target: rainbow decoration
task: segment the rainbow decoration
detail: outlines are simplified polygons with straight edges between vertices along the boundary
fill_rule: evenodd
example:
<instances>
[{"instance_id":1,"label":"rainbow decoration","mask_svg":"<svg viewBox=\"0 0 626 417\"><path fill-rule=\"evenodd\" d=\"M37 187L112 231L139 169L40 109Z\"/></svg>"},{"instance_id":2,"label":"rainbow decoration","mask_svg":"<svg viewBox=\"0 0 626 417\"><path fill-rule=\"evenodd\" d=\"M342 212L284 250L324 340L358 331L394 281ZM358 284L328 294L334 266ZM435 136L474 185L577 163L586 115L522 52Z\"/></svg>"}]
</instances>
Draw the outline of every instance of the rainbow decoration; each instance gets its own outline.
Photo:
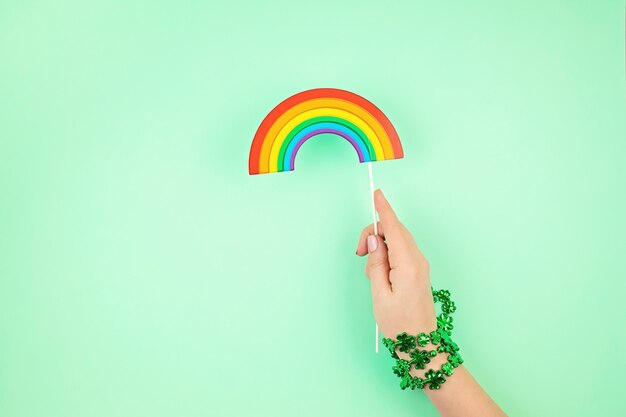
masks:
<instances>
[{"instance_id":1,"label":"rainbow decoration","mask_svg":"<svg viewBox=\"0 0 626 417\"><path fill-rule=\"evenodd\" d=\"M319 134L334 134L343 138L350 142L356 151L360 162L367 162L403 158L402 146L394 127L384 113L373 104L359 95L344 90L328 88L321 88L304 91L289 97L274 108L261 123L252 142L249 159L249 171L250 175L294 170L296 155L303 143Z\"/></svg>"}]
</instances>

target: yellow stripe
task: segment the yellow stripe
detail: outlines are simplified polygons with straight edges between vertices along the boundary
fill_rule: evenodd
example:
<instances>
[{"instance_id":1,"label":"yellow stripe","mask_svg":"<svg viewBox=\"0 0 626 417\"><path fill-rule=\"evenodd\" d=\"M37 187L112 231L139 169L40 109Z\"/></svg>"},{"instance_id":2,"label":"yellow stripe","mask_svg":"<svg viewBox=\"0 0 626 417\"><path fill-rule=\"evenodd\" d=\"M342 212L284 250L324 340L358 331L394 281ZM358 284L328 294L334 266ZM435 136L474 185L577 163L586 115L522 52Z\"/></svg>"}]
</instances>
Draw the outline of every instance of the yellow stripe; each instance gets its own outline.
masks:
<instances>
[{"instance_id":1,"label":"yellow stripe","mask_svg":"<svg viewBox=\"0 0 626 417\"><path fill-rule=\"evenodd\" d=\"M285 127L291 120L308 111L322 108L327 109L333 109L337 111L343 111L352 115L348 120L361 128L369 137L373 130L372 143L375 148L377 156L380 159L393 156L393 149L389 138L385 131L376 118L363 108L349 101L333 98L321 98L306 101L291 108L282 114L270 128L262 145L260 155L259 168L260 172L267 172L269 167L270 158L271 154L275 160L276 159L282 143L289 132ZM276 151L273 150L275 142L278 142ZM328 113L318 115L334 115ZM300 122L307 119L299 118ZM298 123L289 125L295 127ZM360 119L359 124L354 121ZM374 144L378 141L378 147ZM342 117L349 116L344 114Z\"/></svg>"},{"instance_id":2,"label":"yellow stripe","mask_svg":"<svg viewBox=\"0 0 626 417\"><path fill-rule=\"evenodd\" d=\"M385 154L380 139L369 125L353 114L347 111L335 108L323 107L325 108L318 108L306 111L296 116L287 123L278 133L272 145L269 160L269 172L278 172L278 156L283 143L292 130L301 123L312 118L322 116L332 116L347 120L360 128L365 134L371 142L378 159L384 159Z\"/></svg>"}]
</instances>

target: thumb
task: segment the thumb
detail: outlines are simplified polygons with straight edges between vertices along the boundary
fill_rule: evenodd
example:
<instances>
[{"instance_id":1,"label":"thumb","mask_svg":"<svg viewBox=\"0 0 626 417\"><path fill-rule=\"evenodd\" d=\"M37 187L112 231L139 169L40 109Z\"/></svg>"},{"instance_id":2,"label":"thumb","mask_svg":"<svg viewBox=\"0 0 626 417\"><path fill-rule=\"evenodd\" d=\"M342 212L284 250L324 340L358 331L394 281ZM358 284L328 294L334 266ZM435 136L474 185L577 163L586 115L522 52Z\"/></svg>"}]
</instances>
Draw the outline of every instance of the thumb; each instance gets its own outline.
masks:
<instances>
[{"instance_id":1,"label":"thumb","mask_svg":"<svg viewBox=\"0 0 626 417\"><path fill-rule=\"evenodd\" d=\"M372 293L373 297L387 293L391 291L389 276L390 268L389 264L387 247L382 238L377 235L370 235L367 239L368 257L366 265L365 272L370 280Z\"/></svg>"}]
</instances>

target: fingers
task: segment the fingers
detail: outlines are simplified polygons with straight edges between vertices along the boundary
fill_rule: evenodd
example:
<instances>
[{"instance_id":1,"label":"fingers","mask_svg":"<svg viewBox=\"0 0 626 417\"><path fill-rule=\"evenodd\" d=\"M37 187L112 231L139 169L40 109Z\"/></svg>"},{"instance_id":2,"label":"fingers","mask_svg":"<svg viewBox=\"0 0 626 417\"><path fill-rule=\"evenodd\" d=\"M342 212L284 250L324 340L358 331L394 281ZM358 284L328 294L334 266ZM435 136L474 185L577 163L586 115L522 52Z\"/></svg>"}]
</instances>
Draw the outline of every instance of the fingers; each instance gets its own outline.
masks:
<instances>
[{"instance_id":1,"label":"fingers","mask_svg":"<svg viewBox=\"0 0 626 417\"><path fill-rule=\"evenodd\" d=\"M378 234L384 239L386 239L385 230L389 227L392 231L392 235L396 234L396 240L400 239L402 231L402 226L390 205L380 190L376 190L374 196L376 208L381 220L378 223ZM365 227L361 233L357 247L356 254L359 256L363 256L367 254L367 249L366 242L367 236L374 234L374 225L372 224Z\"/></svg>"},{"instance_id":2,"label":"fingers","mask_svg":"<svg viewBox=\"0 0 626 417\"><path fill-rule=\"evenodd\" d=\"M367 261L365 271L370 280L372 295L374 302L381 297L391 292L391 285L389 279L390 266L389 265L387 248L382 238L376 235L369 235L367 238L367 247L369 255Z\"/></svg>"},{"instance_id":3,"label":"fingers","mask_svg":"<svg viewBox=\"0 0 626 417\"><path fill-rule=\"evenodd\" d=\"M394 211L381 190L376 190L374 196L375 206L380 218L380 222L383 230L385 230L385 238L390 254L390 264L392 269L403 265L405 266L409 265L416 249L415 243L411 235L398 219Z\"/></svg>"},{"instance_id":4,"label":"fingers","mask_svg":"<svg viewBox=\"0 0 626 417\"><path fill-rule=\"evenodd\" d=\"M380 218L378 225L379 237L385 241L388 252L388 263L392 270L399 268L404 269L414 269L415 266L427 265L426 261L409 231L402 225L388 201L380 190L376 190L374 196L375 206ZM356 254L362 256L367 255L367 238L374 233L373 223L365 228L361 233L357 247Z\"/></svg>"},{"instance_id":5,"label":"fingers","mask_svg":"<svg viewBox=\"0 0 626 417\"><path fill-rule=\"evenodd\" d=\"M374 235L374 225L370 224L364 228L360 235L356 251L357 256L363 256L368 253L367 246L367 237L370 235ZM384 240L384 231L380 222L378 222L378 233Z\"/></svg>"},{"instance_id":6,"label":"fingers","mask_svg":"<svg viewBox=\"0 0 626 417\"><path fill-rule=\"evenodd\" d=\"M385 230L385 238L390 254L390 264L392 269L399 267L409 267L415 264L416 262L421 263L425 260L414 239L411 234L398 219L394 211L382 192L378 189L375 193L375 205L380 217L381 224Z\"/></svg>"},{"instance_id":7,"label":"fingers","mask_svg":"<svg viewBox=\"0 0 626 417\"><path fill-rule=\"evenodd\" d=\"M382 228L387 232L387 240L397 238L403 237L403 228L394 211L389 203L380 189L377 189L374 194L375 208L379 215Z\"/></svg>"}]
</instances>

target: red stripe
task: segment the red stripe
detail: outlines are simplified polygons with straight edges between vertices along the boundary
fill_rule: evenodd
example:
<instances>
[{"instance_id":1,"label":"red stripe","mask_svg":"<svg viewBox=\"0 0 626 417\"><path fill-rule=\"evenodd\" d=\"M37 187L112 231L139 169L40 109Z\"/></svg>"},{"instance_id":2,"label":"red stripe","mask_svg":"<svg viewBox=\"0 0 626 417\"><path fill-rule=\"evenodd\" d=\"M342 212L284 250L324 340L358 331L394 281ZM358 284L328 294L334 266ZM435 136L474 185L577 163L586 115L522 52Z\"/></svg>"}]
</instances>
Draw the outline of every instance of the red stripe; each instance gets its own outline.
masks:
<instances>
[{"instance_id":1,"label":"red stripe","mask_svg":"<svg viewBox=\"0 0 626 417\"><path fill-rule=\"evenodd\" d=\"M358 95L345 90L330 88L321 88L304 91L296 94L286 99L276 106L264 119L257 130L252 143L249 158L249 174L259 174L259 164L261 149L265 137L273 124L280 116L291 108L301 103L312 99L323 98L333 98L342 99L357 104L373 115L379 122L389 137L394 153L394 158L403 158L403 151L401 142L395 129L385 114L372 103L364 98Z\"/></svg>"}]
</instances>

